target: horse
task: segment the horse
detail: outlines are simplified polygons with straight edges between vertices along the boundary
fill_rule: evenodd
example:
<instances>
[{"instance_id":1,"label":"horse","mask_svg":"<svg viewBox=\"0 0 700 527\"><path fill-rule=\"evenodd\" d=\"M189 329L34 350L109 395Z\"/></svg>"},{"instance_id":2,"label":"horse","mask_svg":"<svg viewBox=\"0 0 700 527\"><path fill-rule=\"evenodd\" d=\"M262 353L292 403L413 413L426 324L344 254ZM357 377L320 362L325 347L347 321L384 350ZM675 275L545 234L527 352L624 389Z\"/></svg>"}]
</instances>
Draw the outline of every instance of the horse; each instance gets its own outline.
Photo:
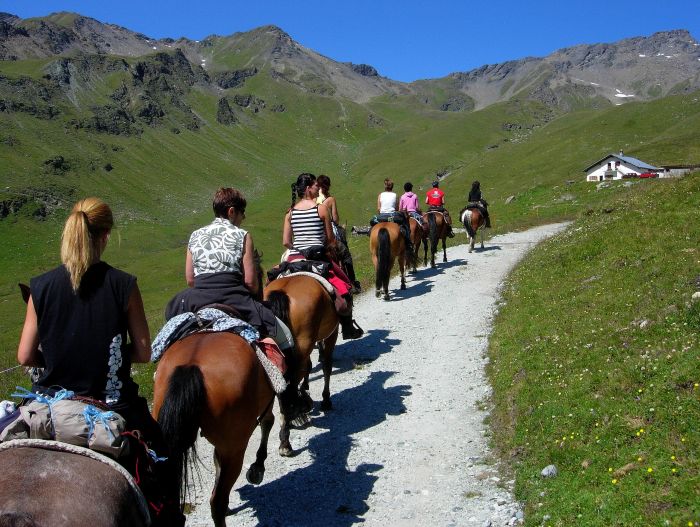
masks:
<instances>
[{"instance_id":1,"label":"horse","mask_svg":"<svg viewBox=\"0 0 700 527\"><path fill-rule=\"evenodd\" d=\"M443 258L443 262L447 262L446 247L446 239L449 231L449 227L442 213L435 211L430 211L422 215L424 219L428 222L429 230L428 239L430 243L431 261L431 267L436 268L435 259L435 255L438 249L438 242L442 240ZM427 255L428 247L426 242L425 246L424 261L427 266Z\"/></svg>"},{"instance_id":2,"label":"horse","mask_svg":"<svg viewBox=\"0 0 700 527\"><path fill-rule=\"evenodd\" d=\"M194 333L172 344L163 355L156 371L154 382L153 415L161 426L163 436L176 465L181 498L188 492L188 465L196 456L197 431L213 445L216 476L210 502L211 514L215 527L225 527L230 492L241 471L245 452L250 438L256 427L260 423L263 438L257 452L256 460L246 473L247 480L253 484L261 483L264 473L264 462L267 456L267 438L274 422L273 407L275 392L252 346L240 336L226 332ZM262 270L259 264L260 258L256 251L256 268L259 291L262 291Z\"/></svg>"},{"instance_id":3,"label":"horse","mask_svg":"<svg viewBox=\"0 0 700 527\"><path fill-rule=\"evenodd\" d=\"M417 221L414 217L410 216L409 217L410 236L414 249L414 254L412 260L412 272L415 273L417 272L416 266L418 262L421 243L424 243L427 251L427 239L421 222ZM424 262L425 265L428 262Z\"/></svg>"},{"instance_id":4,"label":"horse","mask_svg":"<svg viewBox=\"0 0 700 527\"><path fill-rule=\"evenodd\" d=\"M181 496L185 495L188 485L188 465L196 454L197 431L213 445L216 470L214 487L210 500L211 514L215 527L224 527L230 492L241 471L245 452L250 438L258 424L268 435L274 421L274 416L271 411L275 393L253 348L240 336L227 332L194 333L174 343L163 356L156 371L154 386L153 413L161 427L171 458L175 459L182 488ZM267 444L261 444L255 462L246 475L250 483L260 483L264 472L264 461L267 455Z\"/></svg>"},{"instance_id":5,"label":"horse","mask_svg":"<svg viewBox=\"0 0 700 527\"><path fill-rule=\"evenodd\" d=\"M312 401L308 395L308 382L311 365L311 355L314 345L318 344L324 378L321 408L324 412L332 409L329 386L332 369L332 356L338 336L339 320L331 294L315 278L305 275L277 278L264 287L263 296L276 316L282 320L290 329L294 338L297 357L301 364L298 379L289 379L296 387L302 382L301 389L310 405ZM286 457L292 456L293 452L289 439L289 424L285 417L281 414L279 454Z\"/></svg>"},{"instance_id":6,"label":"horse","mask_svg":"<svg viewBox=\"0 0 700 527\"><path fill-rule=\"evenodd\" d=\"M87 449L69 446L72 451L61 451L62 445L56 441L20 440L7 442L0 449L0 464L3 474L3 483L0 487L0 525L10 527L29 527L50 526L54 527L91 526L117 527L127 525L137 527L151 525L146 502L121 469L121 474L114 462L107 463L99 460L100 455L88 450L83 456L80 452Z\"/></svg>"},{"instance_id":7,"label":"horse","mask_svg":"<svg viewBox=\"0 0 700 527\"><path fill-rule=\"evenodd\" d=\"M413 261L406 249L405 237L401 231L399 225L393 222L380 222L373 227L370 233L370 250L375 270L375 285L377 298L383 295L384 300L389 300L388 286L392 268L396 259L398 259L401 281L400 290L406 290L405 267Z\"/></svg>"},{"instance_id":8,"label":"horse","mask_svg":"<svg viewBox=\"0 0 700 527\"><path fill-rule=\"evenodd\" d=\"M480 228L485 225L485 219L478 207L465 207L460 212L460 219L464 226L469 239L469 254L473 251L476 239L476 234ZM484 249L483 228L480 233L481 235L481 248Z\"/></svg>"}]
</instances>

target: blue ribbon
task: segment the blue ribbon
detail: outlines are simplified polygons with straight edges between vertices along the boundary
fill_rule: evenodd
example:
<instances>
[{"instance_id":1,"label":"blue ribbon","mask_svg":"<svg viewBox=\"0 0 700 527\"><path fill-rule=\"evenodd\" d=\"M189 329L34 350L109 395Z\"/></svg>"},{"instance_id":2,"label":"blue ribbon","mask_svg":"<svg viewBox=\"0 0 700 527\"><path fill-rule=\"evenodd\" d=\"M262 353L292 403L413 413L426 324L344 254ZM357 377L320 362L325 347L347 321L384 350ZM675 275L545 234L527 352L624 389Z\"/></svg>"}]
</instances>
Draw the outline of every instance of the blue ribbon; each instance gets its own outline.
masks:
<instances>
[{"instance_id":1,"label":"blue ribbon","mask_svg":"<svg viewBox=\"0 0 700 527\"><path fill-rule=\"evenodd\" d=\"M83 412L86 424L89 426L88 437L90 437L93 433L95 424L98 422L102 424L105 430L109 432L110 436L114 439L115 435L109 427L107 421L114 416L114 411L101 411L93 405L87 405Z\"/></svg>"},{"instance_id":2,"label":"blue ribbon","mask_svg":"<svg viewBox=\"0 0 700 527\"><path fill-rule=\"evenodd\" d=\"M56 393L53 397L36 393L19 386L16 386L17 392L10 395L13 397L28 399L33 399L41 403L47 404L50 407L57 402L61 400L70 398L74 395L73 391L62 389Z\"/></svg>"}]
</instances>

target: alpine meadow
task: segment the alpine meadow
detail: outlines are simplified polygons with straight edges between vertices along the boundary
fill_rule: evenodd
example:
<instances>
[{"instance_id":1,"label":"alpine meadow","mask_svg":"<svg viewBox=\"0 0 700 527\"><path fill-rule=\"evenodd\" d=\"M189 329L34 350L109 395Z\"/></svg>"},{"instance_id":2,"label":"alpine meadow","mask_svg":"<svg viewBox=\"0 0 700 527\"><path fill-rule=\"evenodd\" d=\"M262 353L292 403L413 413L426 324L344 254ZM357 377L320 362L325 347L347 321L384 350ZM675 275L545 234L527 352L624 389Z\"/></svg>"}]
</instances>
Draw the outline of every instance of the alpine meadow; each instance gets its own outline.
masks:
<instances>
[{"instance_id":1,"label":"alpine meadow","mask_svg":"<svg viewBox=\"0 0 700 527\"><path fill-rule=\"evenodd\" d=\"M393 178L398 190L409 180L420 198L437 178L454 219L465 204L473 180L480 180L496 235L560 221L571 221L565 232L537 246L506 281L489 346L490 440L502 459L501 470L515 479L515 497L524 504L526 526L700 525L700 302L691 298L700 288L700 48L685 29L604 44L583 44L540 58L518 59L440 78L404 83L385 78L370 65L335 62L296 42L274 25L200 41L156 39L69 12L28 20L0 13L0 400L30 382L15 357L26 308L17 285L59 264L60 231L72 204L82 197L97 195L113 207L116 225L104 260L138 277L152 337L162 327L165 303L184 286L184 256L189 233L212 220L211 197L219 186L242 189L248 201L245 227L254 237L266 269L276 264L282 251L282 222L291 200L290 186L301 171L328 175L346 228L369 224L384 178ZM608 154L620 152L659 167L687 167L682 177L587 182L584 170ZM347 236L363 287L374 278L366 236ZM144 394L152 395L154 365L137 365L134 376ZM557 478L542 478L540 471L552 463L559 469ZM467 243L459 232L450 244Z\"/></svg>"}]
</instances>

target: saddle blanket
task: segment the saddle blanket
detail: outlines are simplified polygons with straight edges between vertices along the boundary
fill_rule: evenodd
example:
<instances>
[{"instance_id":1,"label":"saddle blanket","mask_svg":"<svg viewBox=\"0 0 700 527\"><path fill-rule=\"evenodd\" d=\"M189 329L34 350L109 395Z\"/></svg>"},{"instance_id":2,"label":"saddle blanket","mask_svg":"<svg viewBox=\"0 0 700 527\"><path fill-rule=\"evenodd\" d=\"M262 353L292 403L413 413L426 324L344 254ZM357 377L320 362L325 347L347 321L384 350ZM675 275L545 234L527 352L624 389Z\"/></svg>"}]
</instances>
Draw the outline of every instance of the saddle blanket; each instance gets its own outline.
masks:
<instances>
[{"instance_id":1,"label":"saddle blanket","mask_svg":"<svg viewBox=\"0 0 700 527\"><path fill-rule=\"evenodd\" d=\"M188 312L171 318L163 327L153 341L151 361L155 363L160 360L167 348L182 338L197 332L207 332L230 331L240 336L251 345L266 372L275 392L279 394L287 388L287 383L283 376L286 369L284 357L276 345L260 341L260 334L254 327L242 320L231 316L216 308L203 308L196 313Z\"/></svg>"}]
</instances>

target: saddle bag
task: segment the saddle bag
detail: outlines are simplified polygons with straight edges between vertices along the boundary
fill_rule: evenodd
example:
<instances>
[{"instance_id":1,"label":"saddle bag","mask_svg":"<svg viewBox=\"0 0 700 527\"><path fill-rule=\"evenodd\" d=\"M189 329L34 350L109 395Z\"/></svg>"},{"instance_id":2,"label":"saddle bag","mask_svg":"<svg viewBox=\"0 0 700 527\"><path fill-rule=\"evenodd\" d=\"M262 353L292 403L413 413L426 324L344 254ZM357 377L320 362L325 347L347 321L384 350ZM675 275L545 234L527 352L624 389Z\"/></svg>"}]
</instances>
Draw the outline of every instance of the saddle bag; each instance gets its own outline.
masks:
<instances>
[{"instance_id":1,"label":"saddle bag","mask_svg":"<svg viewBox=\"0 0 700 527\"><path fill-rule=\"evenodd\" d=\"M0 435L0 441L8 441L14 439L54 439L62 442L95 450L116 459L125 454L128 444L122 435L126 428L124 418L113 411L103 411L93 405L83 401L66 398L54 398L38 396L35 400L19 407L19 416L4 429Z\"/></svg>"}]
</instances>

